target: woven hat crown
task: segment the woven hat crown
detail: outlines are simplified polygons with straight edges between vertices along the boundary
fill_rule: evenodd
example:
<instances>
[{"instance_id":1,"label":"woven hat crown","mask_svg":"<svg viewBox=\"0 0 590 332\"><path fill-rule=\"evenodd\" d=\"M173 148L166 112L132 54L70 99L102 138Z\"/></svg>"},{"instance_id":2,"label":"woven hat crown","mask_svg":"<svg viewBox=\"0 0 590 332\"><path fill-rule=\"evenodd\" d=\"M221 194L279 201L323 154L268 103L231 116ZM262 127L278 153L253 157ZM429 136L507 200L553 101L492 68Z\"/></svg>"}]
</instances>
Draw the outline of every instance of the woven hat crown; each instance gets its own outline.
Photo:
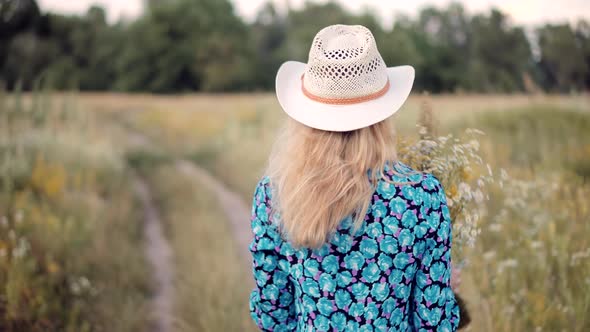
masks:
<instances>
[{"instance_id":1,"label":"woven hat crown","mask_svg":"<svg viewBox=\"0 0 590 332\"><path fill-rule=\"evenodd\" d=\"M389 83L385 64L377 48L375 40L370 30L363 26L357 25L331 25L318 32L313 41L309 54L309 58L303 78L302 87L308 95L324 99L339 100L361 98L377 94L387 88Z\"/></svg>"}]
</instances>

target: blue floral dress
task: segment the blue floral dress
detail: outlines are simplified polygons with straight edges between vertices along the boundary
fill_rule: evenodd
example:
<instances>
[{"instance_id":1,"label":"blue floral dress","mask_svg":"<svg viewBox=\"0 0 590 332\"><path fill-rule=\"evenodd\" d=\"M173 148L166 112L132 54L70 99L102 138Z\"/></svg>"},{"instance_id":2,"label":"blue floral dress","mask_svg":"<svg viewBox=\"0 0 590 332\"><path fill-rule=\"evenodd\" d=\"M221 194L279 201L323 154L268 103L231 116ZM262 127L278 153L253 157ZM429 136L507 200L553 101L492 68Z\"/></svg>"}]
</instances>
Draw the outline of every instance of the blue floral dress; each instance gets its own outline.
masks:
<instances>
[{"instance_id":1,"label":"blue floral dress","mask_svg":"<svg viewBox=\"0 0 590 332\"><path fill-rule=\"evenodd\" d=\"M456 331L459 323L459 308L450 285L451 264L451 221L444 191L436 176L422 173L401 177L390 172L392 167L405 174L413 170L399 161L384 167L385 174L393 181L409 181L418 183L395 185L382 180L378 184L362 227L352 235L352 216L343 220L332 238L319 249L295 249L282 238L273 220L280 217L270 211L272 194L268 177L263 177L257 185L253 201L251 225L254 238L249 248L253 258L253 273L256 285L249 298L251 317L261 330L268 331Z\"/></svg>"}]
</instances>

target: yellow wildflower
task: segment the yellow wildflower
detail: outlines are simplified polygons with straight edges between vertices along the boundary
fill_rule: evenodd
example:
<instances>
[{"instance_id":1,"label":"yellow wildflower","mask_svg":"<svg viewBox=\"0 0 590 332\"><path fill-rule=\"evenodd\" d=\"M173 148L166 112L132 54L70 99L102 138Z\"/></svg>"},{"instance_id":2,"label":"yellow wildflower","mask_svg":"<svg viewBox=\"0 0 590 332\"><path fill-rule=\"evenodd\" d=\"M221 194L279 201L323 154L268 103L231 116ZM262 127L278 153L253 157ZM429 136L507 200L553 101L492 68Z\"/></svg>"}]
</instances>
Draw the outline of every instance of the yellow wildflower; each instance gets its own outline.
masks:
<instances>
[{"instance_id":1,"label":"yellow wildflower","mask_svg":"<svg viewBox=\"0 0 590 332\"><path fill-rule=\"evenodd\" d=\"M59 266L55 261L51 260L47 263L46 267L48 272L53 275L58 273L60 271L60 267Z\"/></svg>"},{"instance_id":2,"label":"yellow wildflower","mask_svg":"<svg viewBox=\"0 0 590 332\"><path fill-rule=\"evenodd\" d=\"M467 167L463 167L461 170L461 180L462 178L465 182L469 182L472 178L472 173Z\"/></svg>"},{"instance_id":3,"label":"yellow wildflower","mask_svg":"<svg viewBox=\"0 0 590 332\"><path fill-rule=\"evenodd\" d=\"M449 197L453 199L457 197L458 192L457 185L453 183L454 184L451 184L449 189L447 193Z\"/></svg>"},{"instance_id":4,"label":"yellow wildflower","mask_svg":"<svg viewBox=\"0 0 590 332\"><path fill-rule=\"evenodd\" d=\"M57 164L47 164L43 157L37 157L31 176L31 180L33 187L51 198L55 197L63 192L66 184L66 173L63 165Z\"/></svg>"}]
</instances>

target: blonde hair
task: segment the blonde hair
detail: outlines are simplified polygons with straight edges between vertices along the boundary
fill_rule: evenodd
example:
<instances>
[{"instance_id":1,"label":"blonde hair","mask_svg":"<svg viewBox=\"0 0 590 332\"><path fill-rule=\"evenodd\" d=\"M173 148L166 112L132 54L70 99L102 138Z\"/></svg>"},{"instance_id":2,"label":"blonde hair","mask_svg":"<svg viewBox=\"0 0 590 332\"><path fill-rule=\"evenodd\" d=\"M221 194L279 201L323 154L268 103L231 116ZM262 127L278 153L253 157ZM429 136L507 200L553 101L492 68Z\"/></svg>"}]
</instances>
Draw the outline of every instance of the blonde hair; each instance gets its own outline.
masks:
<instances>
[{"instance_id":1,"label":"blonde hair","mask_svg":"<svg viewBox=\"0 0 590 332\"><path fill-rule=\"evenodd\" d=\"M266 173L269 177L273 192L273 210L279 212L280 220L275 220L284 235L294 247L320 248L336 230L340 222L348 216L354 216L354 231L360 227L368 210L372 194L378 181L386 178L383 173L384 163L397 161L396 144L396 137L393 126L388 120L357 130L345 132L324 131L305 126L289 118L273 148Z\"/></svg>"}]
</instances>

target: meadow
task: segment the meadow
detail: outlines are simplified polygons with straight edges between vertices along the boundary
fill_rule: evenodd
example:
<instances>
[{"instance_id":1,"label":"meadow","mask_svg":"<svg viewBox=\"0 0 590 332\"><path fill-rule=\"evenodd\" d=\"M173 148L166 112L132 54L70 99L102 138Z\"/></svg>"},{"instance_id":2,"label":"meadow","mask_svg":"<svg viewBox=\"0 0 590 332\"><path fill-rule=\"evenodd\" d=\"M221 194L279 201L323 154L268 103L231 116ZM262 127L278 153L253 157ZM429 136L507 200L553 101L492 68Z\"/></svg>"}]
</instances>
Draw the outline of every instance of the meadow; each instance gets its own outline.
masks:
<instances>
[{"instance_id":1,"label":"meadow","mask_svg":"<svg viewBox=\"0 0 590 332\"><path fill-rule=\"evenodd\" d=\"M1 330L136 331L150 324L149 304L152 291L149 271L144 262L140 212L129 181L135 173L147 180L163 222L166 237L171 244L175 269L174 331L256 331L248 316L247 303L249 284L244 281L250 271L240 263L224 212L214 196L197 180L177 171L177 160L187 160L207 170L249 204L275 136L285 118L272 94L191 95L169 96L82 93L73 95L9 96L2 97L2 195L0 199L0 254L0 281L7 286L0 293ZM464 263L460 293L466 301L473 319L469 331L586 331L590 329L590 206L590 97L541 95L414 95L394 119L399 138L400 157L417 167L424 167L423 152L436 175L442 178L450 204L454 206L455 259Z\"/></svg>"}]
</instances>

